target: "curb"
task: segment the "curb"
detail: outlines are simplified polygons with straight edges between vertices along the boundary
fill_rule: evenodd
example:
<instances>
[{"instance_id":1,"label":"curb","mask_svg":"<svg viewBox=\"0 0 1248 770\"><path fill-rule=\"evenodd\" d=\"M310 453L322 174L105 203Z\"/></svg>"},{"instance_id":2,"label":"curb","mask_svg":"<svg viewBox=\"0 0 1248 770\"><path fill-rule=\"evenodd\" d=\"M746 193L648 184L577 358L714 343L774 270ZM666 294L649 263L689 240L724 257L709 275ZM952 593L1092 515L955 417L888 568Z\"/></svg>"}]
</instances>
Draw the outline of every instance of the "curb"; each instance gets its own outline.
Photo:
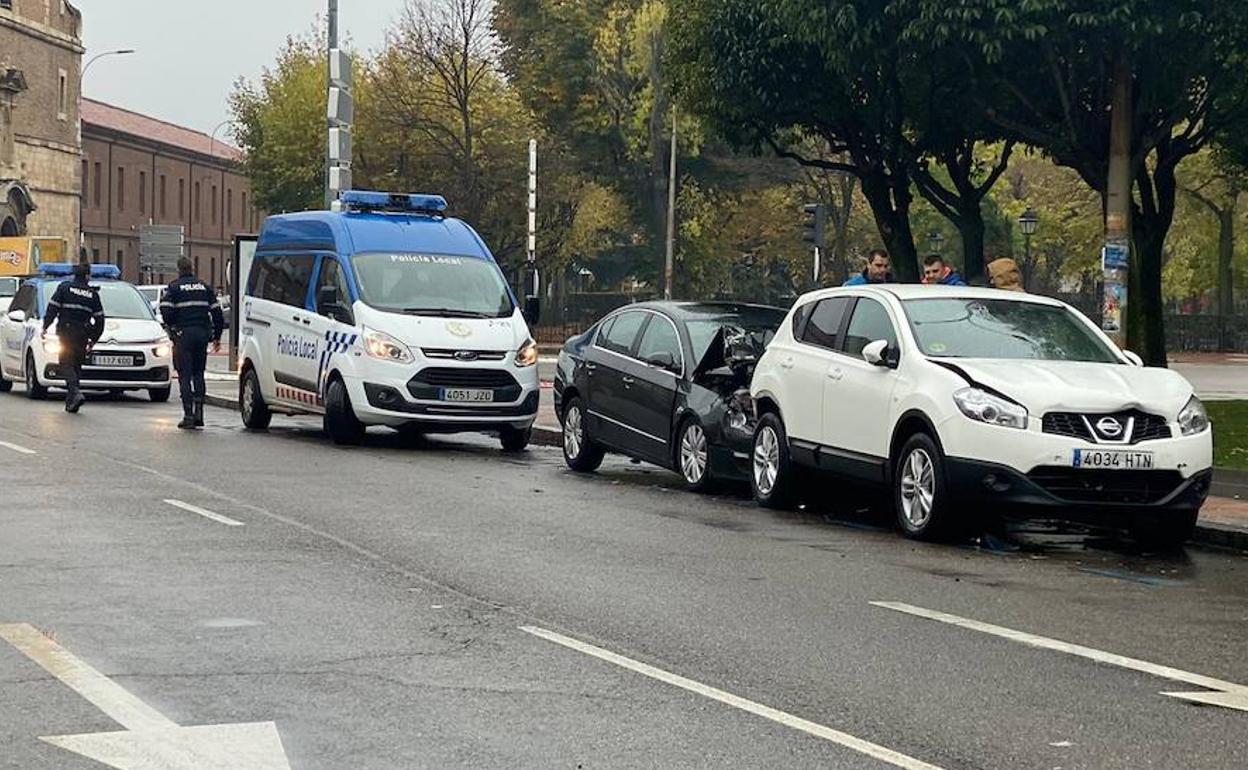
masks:
<instances>
[{"instance_id":1,"label":"curb","mask_svg":"<svg viewBox=\"0 0 1248 770\"><path fill-rule=\"evenodd\" d=\"M1194 543L1219 547L1248 552L1248 530L1214 523L1198 523L1191 539Z\"/></svg>"},{"instance_id":2,"label":"curb","mask_svg":"<svg viewBox=\"0 0 1248 770\"><path fill-rule=\"evenodd\" d=\"M562 438L561 429L538 425L534 425L530 444L542 446L562 446ZM230 397L210 394L205 394L205 404L234 411L239 409L237 399Z\"/></svg>"}]
</instances>

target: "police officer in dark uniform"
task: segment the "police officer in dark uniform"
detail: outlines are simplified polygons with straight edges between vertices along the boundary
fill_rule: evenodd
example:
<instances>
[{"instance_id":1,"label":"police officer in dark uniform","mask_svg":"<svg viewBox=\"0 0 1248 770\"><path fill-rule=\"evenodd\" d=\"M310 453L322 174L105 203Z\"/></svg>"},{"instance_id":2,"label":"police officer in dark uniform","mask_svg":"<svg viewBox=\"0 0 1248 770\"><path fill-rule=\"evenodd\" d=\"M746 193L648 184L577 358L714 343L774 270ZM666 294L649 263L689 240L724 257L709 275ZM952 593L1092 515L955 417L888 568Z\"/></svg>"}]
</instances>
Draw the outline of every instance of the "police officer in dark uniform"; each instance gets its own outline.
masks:
<instances>
[{"instance_id":1,"label":"police officer in dark uniform","mask_svg":"<svg viewBox=\"0 0 1248 770\"><path fill-rule=\"evenodd\" d=\"M224 327L224 318L221 306L214 290L195 276L192 262L185 257L178 261L179 278L170 283L163 294L160 305L162 318L174 344L174 364L179 376L179 387L185 418L178 424L178 428L191 429L203 426L203 409L205 397L204 375L210 341L215 353L220 349L220 340Z\"/></svg>"},{"instance_id":2,"label":"police officer in dark uniform","mask_svg":"<svg viewBox=\"0 0 1248 770\"><path fill-rule=\"evenodd\" d=\"M88 354L104 330L105 316L98 290L89 284L90 264L80 263L74 266L72 280L61 282L49 301L43 324L44 336L53 322L57 322L57 335L61 344L59 359L61 373L67 384L65 410L76 414L85 400L79 389L81 370Z\"/></svg>"}]
</instances>

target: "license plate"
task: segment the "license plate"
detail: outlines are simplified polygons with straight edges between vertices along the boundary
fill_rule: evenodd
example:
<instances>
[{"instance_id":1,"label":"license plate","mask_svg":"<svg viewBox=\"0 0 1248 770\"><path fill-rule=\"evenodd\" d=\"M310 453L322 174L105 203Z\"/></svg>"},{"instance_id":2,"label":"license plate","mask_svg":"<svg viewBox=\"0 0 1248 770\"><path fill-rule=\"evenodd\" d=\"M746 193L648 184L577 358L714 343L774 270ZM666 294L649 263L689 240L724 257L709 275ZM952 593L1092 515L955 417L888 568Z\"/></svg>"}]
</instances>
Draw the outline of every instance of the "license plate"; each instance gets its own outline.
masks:
<instances>
[{"instance_id":1,"label":"license plate","mask_svg":"<svg viewBox=\"0 0 1248 770\"><path fill-rule=\"evenodd\" d=\"M480 403L494 401L494 394L492 390L474 389L443 389L441 393L442 400L446 401Z\"/></svg>"},{"instance_id":2,"label":"license plate","mask_svg":"<svg viewBox=\"0 0 1248 770\"><path fill-rule=\"evenodd\" d=\"M1147 470L1154 468L1154 457L1152 452L1123 450L1098 450L1074 449L1072 461L1072 466L1076 468L1121 470Z\"/></svg>"},{"instance_id":3,"label":"license plate","mask_svg":"<svg viewBox=\"0 0 1248 770\"><path fill-rule=\"evenodd\" d=\"M118 355L93 355L90 362L92 366L105 367L129 367L134 365L134 360L132 356Z\"/></svg>"}]
</instances>

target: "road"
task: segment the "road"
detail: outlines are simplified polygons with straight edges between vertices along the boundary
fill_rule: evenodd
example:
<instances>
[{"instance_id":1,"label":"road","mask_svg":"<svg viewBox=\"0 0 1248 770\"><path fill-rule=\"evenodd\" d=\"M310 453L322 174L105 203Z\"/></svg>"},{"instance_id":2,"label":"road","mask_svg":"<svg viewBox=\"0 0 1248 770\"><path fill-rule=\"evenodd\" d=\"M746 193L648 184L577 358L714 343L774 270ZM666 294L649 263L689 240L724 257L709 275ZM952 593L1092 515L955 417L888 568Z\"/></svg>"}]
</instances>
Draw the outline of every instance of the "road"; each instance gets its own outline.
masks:
<instances>
[{"instance_id":1,"label":"road","mask_svg":"<svg viewBox=\"0 0 1248 770\"><path fill-rule=\"evenodd\" d=\"M0 648L0 769L77 770L104 767L39 738L132 730L114 704L128 695L174 727L273 723L293 770L478 767L1237 768L1248 766L1248 711L1190 703L1160 694L1248 683L1248 561L1233 554L1195 548L1170 556L1143 554L1112 533L1020 523L962 546L920 544L899 539L872 514L831 507L785 515L760 509L736 494L701 498L676 489L675 475L612 459L594 477L570 474L553 448L502 456L494 441L463 436L409 446L381 431L360 448L338 449L324 441L314 421L278 418L266 435L242 432L235 413L209 408L207 429L195 435L177 431L178 408L135 399L89 403L75 419L53 402L30 402L15 394L0 397L0 630L34 626L59 654L56 678L11 640ZM928 610L1084 646L1082 651L1042 649L1043 640L921 617ZM66 659L93 667L100 679L66 674ZM1170 669L1141 668L1101 653L1123 655ZM220 767L283 767L229 762Z\"/></svg>"}]
</instances>

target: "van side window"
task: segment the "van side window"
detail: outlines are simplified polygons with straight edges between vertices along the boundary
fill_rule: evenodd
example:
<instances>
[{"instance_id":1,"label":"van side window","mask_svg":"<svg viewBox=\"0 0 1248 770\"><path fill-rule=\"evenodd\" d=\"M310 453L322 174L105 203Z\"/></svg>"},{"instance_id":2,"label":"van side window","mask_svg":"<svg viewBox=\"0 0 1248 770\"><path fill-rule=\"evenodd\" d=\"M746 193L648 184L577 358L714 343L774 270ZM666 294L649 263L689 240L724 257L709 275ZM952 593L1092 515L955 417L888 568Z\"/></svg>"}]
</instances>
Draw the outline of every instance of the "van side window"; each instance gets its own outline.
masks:
<instances>
[{"instance_id":1,"label":"van side window","mask_svg":"<svg viewBox=\"0 0 1248 770\"><path fill-rule=\"evenodd\" d=\"M355 325L345 276L340 264L334 258L322 258L321 269L316 293L317 313L345 324Z\"/></svg>"},{"instance_id":2,"label":"van side window","mask_svg":"<svg viewBox=\"0 0 1248 770\"><path fill-rule=\"evenodd\" d=\"M312 276L316 258L310 255L283 255L279 256L256 256L250 288L250 296L300 308L305 306L307 292Z\"/></svg>"}]
</instances>

